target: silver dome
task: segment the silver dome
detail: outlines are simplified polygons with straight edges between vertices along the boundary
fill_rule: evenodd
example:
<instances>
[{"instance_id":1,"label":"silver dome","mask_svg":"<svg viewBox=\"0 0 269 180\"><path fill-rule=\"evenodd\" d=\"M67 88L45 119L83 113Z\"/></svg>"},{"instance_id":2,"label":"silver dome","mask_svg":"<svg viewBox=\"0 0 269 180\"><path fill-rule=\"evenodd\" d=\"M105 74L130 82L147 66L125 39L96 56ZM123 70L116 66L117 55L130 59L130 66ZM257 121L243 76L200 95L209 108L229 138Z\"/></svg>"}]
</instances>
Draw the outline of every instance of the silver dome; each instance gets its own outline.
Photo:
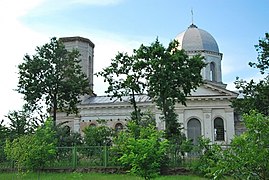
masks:
<instances>
[{"instance_id":1,"label":"silver dome","mask_svg":"<svg viewBox=\"0 0 269 180\"><path fill-rule=\"evenodd\" d=\"M176 36L175 40L176 40L180 43L179 48L179 49L183 49L186 51L207 51L219 53L219 49L216 41L211 34L210 34L204 30L198 28L196 25L193 24L189 26L187 30L183 32Z\"/></svg>"}]
</instances>

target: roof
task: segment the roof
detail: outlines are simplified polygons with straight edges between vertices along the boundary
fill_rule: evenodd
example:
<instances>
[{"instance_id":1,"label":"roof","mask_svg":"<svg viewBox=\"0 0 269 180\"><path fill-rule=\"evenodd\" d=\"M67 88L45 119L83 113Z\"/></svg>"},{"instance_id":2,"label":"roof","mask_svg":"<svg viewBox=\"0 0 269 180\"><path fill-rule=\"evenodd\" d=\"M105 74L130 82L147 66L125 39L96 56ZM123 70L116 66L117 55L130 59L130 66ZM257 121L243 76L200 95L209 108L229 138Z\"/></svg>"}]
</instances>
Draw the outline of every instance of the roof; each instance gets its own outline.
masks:
<instances>
[{"instance_id":1,"label":"roof","mask_svg":"<svg viewBox=\"0 0 269 180\"><path fill-rule=\"evenodd\" d=\"M188 27L188 29L176 36L175 40L177 40L180 44L180 45L179 49L183 49L186 51L207 51L212 52L219 53L219 50L218 45L216 41L212 35L206 31L197 27L196 25L192 24Z\"/></svg>"},{"instance_id":2,"label":"roof","mask_svg":"<svg viewBox=\"0 0 269 180\"><path fill-rule=\"evenodd\" d=\"M228 90L222 85L214 83L208 81L204 81L206 82L197 89L197 90L192 92L190 96L187 96L187 99L191 99L191 100L204 98L215 99L219 97L219 98L226 99L236 98L238 95L236 92ZM82 102L81 105L105 105L112 104L110 105L117 104L130 103L130 96L123 96L122 99L114 97L102 96L92 96ZM144 94L140 95L135 95L135 99L137 103L151 103L152 99L148 96Z\"/></svg>"},{"instance_id":3,"label":"roof","mask_svg":"<svg viewBox=\"0 0 269 180\"><path fill-rule=\"evenodd\" d=\"M88 43L93 49L95 47L94 43L90 40L86 38L78 36L74 36L72 37L63 37L58 39L63 42L68 42L79 41Z\"/></svg>"},{"instance_id":4,"label":"roof","mask_svg":"<svg viewBox=\"0 0 269 180\"><path fill-rule=\"evenodd\" d=\"M110 104L123 103L130 102L130 96L123 96L121 99L116 97L100 96L92 96L85 100L81 103L82 105L91 104ZM150 97L149 97L146 95L135 95L135 98L136 102L140 103L147 102L151 102Z\"/></svg>"}]
</instances>

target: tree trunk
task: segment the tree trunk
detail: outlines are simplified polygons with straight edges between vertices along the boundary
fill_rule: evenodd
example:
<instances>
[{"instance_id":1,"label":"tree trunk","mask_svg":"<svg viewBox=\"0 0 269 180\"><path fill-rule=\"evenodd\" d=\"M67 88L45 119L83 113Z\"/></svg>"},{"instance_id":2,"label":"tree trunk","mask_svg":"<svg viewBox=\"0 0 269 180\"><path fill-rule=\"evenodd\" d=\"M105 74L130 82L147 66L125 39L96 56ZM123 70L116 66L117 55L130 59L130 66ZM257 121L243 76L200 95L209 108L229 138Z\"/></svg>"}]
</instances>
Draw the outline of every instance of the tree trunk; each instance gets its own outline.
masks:
<instances>
[{"instance_id":1,"label":"tree trunk","mask_svg":"<svg viewBox=\"0 0 269 180\"><path fill-rule=\"evenodd\" d=\"M57 99L56 94L54 94L53 99L53 122L54 128L56 125L56 120L57 106Z\"/></svg>"}]
</instances>

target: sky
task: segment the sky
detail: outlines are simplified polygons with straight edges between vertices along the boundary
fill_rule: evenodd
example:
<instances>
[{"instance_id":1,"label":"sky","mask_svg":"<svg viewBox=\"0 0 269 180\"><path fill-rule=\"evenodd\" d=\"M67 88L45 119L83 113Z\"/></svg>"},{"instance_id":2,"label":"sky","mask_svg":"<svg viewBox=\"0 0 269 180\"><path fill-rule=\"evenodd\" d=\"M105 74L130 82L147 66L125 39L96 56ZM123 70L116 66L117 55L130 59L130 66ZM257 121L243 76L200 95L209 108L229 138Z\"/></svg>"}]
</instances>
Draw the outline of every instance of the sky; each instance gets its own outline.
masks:
<instances>
[{"instance_id":1,"label":"sky","mask_svg":"<svg viewBox=\"0 0 269 180\"><path fill-rule=\"evenodd\" d=\"M0 120L5 118L9 111L20 110L23 104L22 96L15 91L18 83L18 65L23 62L24 54L35 55L35 48L49 42L51 37L58 37L81 36L89 39L95 44L94 55L94 71L98 72L110 64L110 60L119 52L123 52L132 53L132 49L137 49L141 44L150 45L157 37L165 46L176 37L176 35L186 30L192 22L200 28L207 31L214 37L218 44L221 53L223 53L222 66L222 81L227 84L227 89L231 90L235 90L233 82L237 76L246 80L261 78L259 71L248 66L248 62L254 62L257 58L257 53L254 47L269 29L268 16L269 18L269 0L254 1L236 0L186 0L26 0L22 1L18 0L0 0L0 37L1 41L0 45L1 55L0 78L1 85L0 92ZM106 88L101 78L94 77L94 90L97 95L103 95Z\"/></svg>"}]
</instances>

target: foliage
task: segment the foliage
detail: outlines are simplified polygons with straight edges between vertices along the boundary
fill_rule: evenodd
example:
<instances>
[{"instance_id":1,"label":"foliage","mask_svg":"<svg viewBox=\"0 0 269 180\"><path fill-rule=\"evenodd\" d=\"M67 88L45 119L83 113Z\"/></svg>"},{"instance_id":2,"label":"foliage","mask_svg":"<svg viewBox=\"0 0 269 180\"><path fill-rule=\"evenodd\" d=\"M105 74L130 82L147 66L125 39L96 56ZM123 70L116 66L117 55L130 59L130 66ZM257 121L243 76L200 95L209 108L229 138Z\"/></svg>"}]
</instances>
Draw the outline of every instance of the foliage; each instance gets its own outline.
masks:
<instances>
[{"instance_id":1,"label":"foliage","mask_svg":"<svg viewBox=\"0 0 269 180\"><path fill-rule=\"evenodd\" d=\"M86 127L83 131L84 135L84 140L86 145L91 146L108 146L112 145L112 142L113 130L107 126L103 125L99 126L90 126Z\"/></svg>"},{"instance_id":2,"label":"foliage","mask_svg":"<svg viewBox=\"0 0 269 180\"><path fill-rule=\"evenodd\" d=\"M232 140L231 147L227 149L224 153L223 160L219 162L215 171L215 178L219 178L224 176L226 174L230 175L237 179L268 179L269 175L269 161L267 161L269 154L269 138L268 140L269 132L269 117L261 114L254 111L251 111L249 115L244 115L244 120L247 130L247 131L240 136L236 137Z\"/></svg>"},{"instance_id":3,"label":"foliage","mask_svg":"<svg viewBox=\"0 0 269 180\"><path fill-rule=\"evenodd\" d=\"M115 146L116 150L120 155L119 161L127 168L130 173L143 177L145 179L150 179L157 176L160 172L160 169L162 165L161 162L162 162L168 146L168 141L163 138L163 133L157 130L155 126L150 125L146 127L141 126L136 124L134 121L130 121L128 125L128 130L120 132L115 140ZM139 133L137 132L139 129Z\"/></svg>"},{"instance_id":4,"label":"foliage","mask_svg":"<svg viewBox=\"0 0 269 180\"><path fill-rule=\"evenodd\" d=\"M19 82L17 92L24 94L24 100L28 102L28 107L34 110L37 108L41 108L44 101L49 113L53 113L53 120L56 121L56 114L57 110L69 113L77 113L77 104L79 101L79 96L84 94L89 93L88 81L79 64L79 52L76 50L69 52L65 49L64 44L55 38L52 38L50 42L40 47L36 47L36 54L31 57L29 54L24 56L24 62L19 65Z\"/></svg>"},{"instance_id":5,"label":"foliage","mask_svg":"<svg viewBox=\"0 0 269 180\"><path fill-rule=\"evenodd\" d=\"M21 136L29 134L33 134L42 121L38 120L36 117L32 117L30 112L25 109L18 111L13 111L9 112L7 116L6 116L9 120L9 128L10 134L9 138L12 140Z\"/></svg>"},{"instance_id":6,"label":"foliage","mask_svg":"<svg viewBox=\"0 0 269 180\"><path fill-rule=\"evenodd\" d=\"M4 161L6 158L5 153L4 155L4 150L5 142L6 138L8 138L10 134L10 132L8 128L4 123L4 120L1 120L0 123L0 162Z\"/></svg>"},{"instance_id":7,"label":"foliage","mask_svg":"<svg viewBox=\"0 0 269 180\"><path fill-rule=\"evenodd\" d=\"M202 175L209 178L213 178L214 176L214 171L218 163L222 160L223 156L223 151L220 145L214 144L210 144L210 140L208 139L200 138L199 141L196 151L199 156L199 158L197 162L192 166L193 171Z\"/></svg>"},{"instance_id":8,"label":"foliage","mask_svg":"<svg viewBox=\"0 0 269 180\"><path fill-rule=\"evenodd\" d=\"M257 56L258 63L254 63L250 62L249 64L251 67L255 67L259 69L260 69L261 74L268 73L269 65L269 33L265 33L265 38L259 40L259 44L257 45L255 45L256 50L258 53L258 58Z\"/></svg>"},{"instance_id":9,"label":"foliage","mask_svg":"<svg viewBox=\"0 0 269 180\"><path fill-rule=\"evenodd\" d=\"M183 50L179 50L178 47L179 43L176 41L172 41L166 49L158 40L154 41L150 46L141 45L139 49L135 51L139 59L144 60L142 61L146 64L145 68L148 90L147 88L148 94L162 111L164 118L166 126L166 134L168 139L174 135L180 135L180 126L177 121L177 116L174 110L175 103L181 103L186 106L186 96L190 95L191 91L196 89L202 82L202 77L200 73L205 64L202 57L198 55L197 56L189 57Z\"/></svg>"},{"instance_id":10,"label":"foliage","mask_svg":"<svg viewBox=\"0 0 269 180\"><path fill-rule=\"evenodd\" d=\"M264 79L259 81L260 82L255 82L253 79L249 82L246 81L242 79L237 78L235 82L236 88L240 90L240 91L243 95L243 99L237 99L233 101L233 106L238 112L243 113L248 113L252 110L255 110L266 115L269 115L269 79L268 75L269 61L269 35L267 32L264 39L259 40L259 44L255 46L258 53L258 57L257 58L258 62L256 63L251 62L248 64L252 67L257 68L260 70L261 74L265 74L266 76Z\"/></svg>"},{"instance_id":11,"label":"foliage","mask_svg":"<svg viewBox=\"0 0 269 180\"><path fill-rule=\"evenodd\" d=\"M136 50L134 50L132 56L128 56L128 54L119 53L112 61L111 65L96 75L102 75L109 84L109 89L105 92L112 93L112 97L120 97L131 94L131 103L134 105L135 113L132 119L140 121L140 112L135 100L135 93L141 94L146 90L148 94L161 110L165 121L167 138L171 138L173 136L180 136L180 125L177 121L177 116L174 111L174 107L176 102L186 105L186 96L190 94L192 90L195 90L202 82L201 70L205 65L201 56L196 56L190 57L182 50L178 50L179 43L176 41L171 42L167 48L166 48L157 40L149 46L142 45Z\"/></svg>"},{"instance_id":12,"label":"foliage","mask_svg":"<svg viewBox=\"0 0 269 180\"><path fill-rule=\"evenodd\" d=\"M243 95L243 99L237 99L233 101L233 106L236 110L237 111L241 113L248 113L252 110L255 110L265 115L269 115L269 77L267 77L257 83L253 80L252 79L249 83L243 80L239 80L238 76L237 79L235 83L236 84L236 88L240 89L240 91Z\"/></svg>"},{"instance_id":13,"label":"foliage","mask_svg":"<svg viewBox=\"0 0 269 180\"><path fill-rule=\"evenodd\" d=\"M19 170L25 169L28 170L34 170L39 169L45 166L47 162L53 159L56 152L56 143L54 138L55 134L53 130L53 121L49 118L42 127L41 125L36 131L35 134L31 134L22 136L15 139L13 141L7 140L6 143L5 149L4 149L8 159L15 162Z\"/></svg>"},{"instance_id":14,"label":"foliage","mask_svg":"<svg viewBox=\"0 0 269 180\"><path fill-rule=\"evenodd\" d=\"M57 147L69 147L73 146L82 145L83 143L83 139L80 133L74 132L71 131L69 126L64 124L68 123L68 121L65 122L61 123L60 123L56 125L55 130L55 139L56 137L58 144L57 142Z\"/></svg>"},{"instance_id":15,"label":"foliage","mask_svg":"<svg viewBox=\"0 0 269 180\"><path fill-rule=\"evenodd\" d=\"M112 96L113 97L117 97L121 99L122 99L123 96L131 96L130 101L134 108L134 119L139 120L139 113L140 111L136 103L136 102L135 98L136 94L140 94L144 92L145 84L142 79L143 79L144 75L142 71L143 67L139 63L137 57L134 55L129 56L127 53L118 53L115 58L111 60L111 65L103 69L103 71L97 73L97 75L103 76L105 80L103 81L108 82L109 86L107 90L105 92Z\"/></svg>"}]
</instances>

